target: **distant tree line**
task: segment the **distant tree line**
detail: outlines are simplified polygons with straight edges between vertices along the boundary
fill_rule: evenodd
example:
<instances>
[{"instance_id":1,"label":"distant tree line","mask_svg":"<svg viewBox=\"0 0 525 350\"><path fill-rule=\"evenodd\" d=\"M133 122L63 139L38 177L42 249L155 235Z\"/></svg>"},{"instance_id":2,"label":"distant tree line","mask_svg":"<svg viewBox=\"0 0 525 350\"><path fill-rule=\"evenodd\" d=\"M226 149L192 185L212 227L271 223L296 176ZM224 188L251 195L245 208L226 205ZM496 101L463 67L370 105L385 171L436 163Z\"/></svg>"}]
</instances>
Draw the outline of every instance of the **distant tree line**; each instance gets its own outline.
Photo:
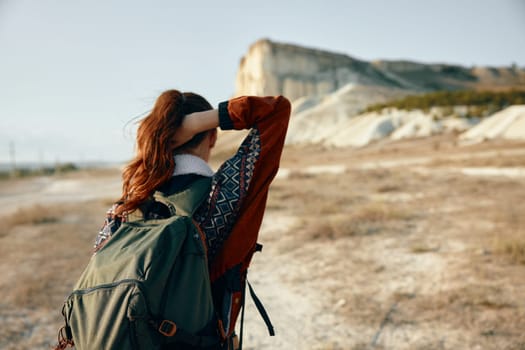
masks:
<instances>
[{"instance_id":1,"label":"distant tree line","mask_svg":"<svg viewBox=\"0 0 525 350\"><path fill-rule=\"evenodd\" d=\"M508 106L518 104L525 104L525 90L489 91L459 90L461 91L441 91L418 95L413 95L407 96L401 99L379 104L370 105L366 108L366 112L379 112L386 108L396 108L402 110L407 110L420 109L425 111L429 111L431 107L442 107L451 108L455 106L468 106L470 111L465 117L482 116L501 110Z\"/></svg>"},{"instance_id":2,"label":"distant tree line","mask_svg":"<svg viewBox=\"0 0 525 350\"><path fill-rule=\"evenodd\" d=\"M54 166L48 166L36 168L34 169L21 167L16 169L0 171L0 180L12 178L20 178L34 176L46 176L58 174L61 174L78 170L78 168L75 164L71 163L64 163L62 164L58 164Z\"/></svg>"}]
</instances>

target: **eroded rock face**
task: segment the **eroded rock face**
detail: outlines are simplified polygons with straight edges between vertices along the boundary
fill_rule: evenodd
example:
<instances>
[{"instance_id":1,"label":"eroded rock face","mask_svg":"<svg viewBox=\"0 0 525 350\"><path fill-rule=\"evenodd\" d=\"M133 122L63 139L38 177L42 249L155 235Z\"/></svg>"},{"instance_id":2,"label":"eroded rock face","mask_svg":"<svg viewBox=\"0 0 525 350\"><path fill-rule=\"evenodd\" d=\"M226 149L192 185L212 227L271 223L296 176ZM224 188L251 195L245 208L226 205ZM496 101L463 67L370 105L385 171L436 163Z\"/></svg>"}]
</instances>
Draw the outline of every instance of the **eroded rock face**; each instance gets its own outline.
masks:
<instances>
[{"instance_id":1,"label":"eroded rock face","mask_svg":"<svg viewBox=\"0 0 525 350\"><path fill-rule=\"evenodd\" d=\"M464 131L471 127L471 119L462 118L453 120L444 115L435 121L434 114L420 110L412 111L399 111L392 109L378 113L364 113L368 105L382 103L409 95L439 90L525 88L525 70L515 67L480 67L468 68L455 65L437 64L426 64L407 61L377 61L369 62L356 59L346 55L265 40L260 40L252 45L241 61L237 76L236 95L284 95L292 101L292 117L286 140L286 144L322 144L328 147L360 147L376 140L388 138L395 140L405 138L430 136L440 132Z\"/></svg>"},{"instance_id":2,"label":"eroded rock face","mask_svg":"<svg viewBox=\"0 0 525 350\"><path fill-rule=\"evenodd\" d=\"M248 53L241 61L236 80L236 91L237 95L244 94L269 95L282 94L293 100L304 96L323 95L330 93L351 82L362 84L374 83L372 79L366 74L362 74L362 70L366 70L366 62L356 60L346 55L339 54L291 45L275 43L268 40L260 40L251 46Z\"/></svg>"},{"instance_id":3,"label":"eroded rock face","mask_svg":"<svg viewBox=\"0 0 525 350\"><path fill-rule=\"evenodd\" d=\"M250 47L248 52L241 60L236 79L236 95L248 94L265 95L283 94L292 100L307 96L323 96L339 89L348 84L376 86L421 92L440 90L451 90L472 88L509 87L525 87L525 70L516 67L500 68L468 68L454 65L438 64L425 64L407 61L379 61L369 62L353 58L347 55L293 45L273 42L263 38Z\"/></svg>"}]
</instances>

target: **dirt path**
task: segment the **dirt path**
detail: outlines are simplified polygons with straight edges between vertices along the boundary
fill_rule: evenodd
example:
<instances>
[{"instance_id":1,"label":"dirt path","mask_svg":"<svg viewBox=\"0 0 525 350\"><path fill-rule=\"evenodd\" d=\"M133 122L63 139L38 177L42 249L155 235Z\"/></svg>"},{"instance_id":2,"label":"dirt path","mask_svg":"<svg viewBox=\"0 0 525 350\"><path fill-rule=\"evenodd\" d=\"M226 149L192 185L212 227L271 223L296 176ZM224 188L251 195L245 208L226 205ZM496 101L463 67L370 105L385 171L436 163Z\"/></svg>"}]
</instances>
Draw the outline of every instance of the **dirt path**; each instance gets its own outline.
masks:
<instances>
[{"instance_id":1,"label":"dirt path","mask_svg":"<svg viewBox=\"0 0 525 350\"><path fill-rule=\"evenodd\" d=\"M260 240L264 245L263 253L255 255L249 274L249 278L257 294L264 304L273 323L276 333L275 337L269 336L264 323L250 297L247 301L247 306L245 324L245 338L244 343L246 349L332 349L334 344L341 344L342 340L348 338L348 331L343 320L330 312L324 304L326 296L321 289L313 289L306 284L297 283L296 277L306 278L310 275L305 265L296 257L298 250L287 251L286 247L293 243L293 227L297 219L293 217L274 211L267 211L260 234Z\"/></svg>"},{"instance_id":2,"label":"dirt path","mask_svg":"<svg viewBox=\"0 0 525 350\"><path fill-rule=\"evenodd\" d=\"M38 204L43 205L57 203L79 202L97 199L116 199L119 195L121 184L120 175L115 172L104 173L98 175L90 172L80 172L58 177L40 177L0 182L0 216L8 215L23 207L29 207Z\"/></svg>"}]
</instances>

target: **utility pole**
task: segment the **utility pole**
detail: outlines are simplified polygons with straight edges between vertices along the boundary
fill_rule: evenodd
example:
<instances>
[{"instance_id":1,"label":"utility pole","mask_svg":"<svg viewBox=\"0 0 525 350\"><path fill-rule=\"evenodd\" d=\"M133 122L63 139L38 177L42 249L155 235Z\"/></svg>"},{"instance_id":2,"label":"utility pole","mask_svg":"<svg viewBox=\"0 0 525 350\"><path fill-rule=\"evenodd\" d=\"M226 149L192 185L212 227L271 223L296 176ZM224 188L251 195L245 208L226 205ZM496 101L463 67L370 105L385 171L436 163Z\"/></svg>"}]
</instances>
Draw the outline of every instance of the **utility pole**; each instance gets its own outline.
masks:
<instances>
[{"instance_id":1,"label":"utility pole","mask_svg":"<svg viewBox=\"0 0 525 350\"><path fill-rule=\"evenodd\" d=\"M16 156L15 145L14 141L10 141L9 146L9 151L11 168L11 172L12 176L15 176L16 174Z\"/></svg>"},{"instance_id":2,"label":"utility pole","mask_svg":"<svg viewBox=\"0 0 525 350\"><path fill-rule=\"evenodd\" d=\"M38 165L38 169L37 169L40 174L43 174L44 172L44 155L42 149L39 149L38 154L38 161L39 161Z\"/></svg>"}]
</instances>

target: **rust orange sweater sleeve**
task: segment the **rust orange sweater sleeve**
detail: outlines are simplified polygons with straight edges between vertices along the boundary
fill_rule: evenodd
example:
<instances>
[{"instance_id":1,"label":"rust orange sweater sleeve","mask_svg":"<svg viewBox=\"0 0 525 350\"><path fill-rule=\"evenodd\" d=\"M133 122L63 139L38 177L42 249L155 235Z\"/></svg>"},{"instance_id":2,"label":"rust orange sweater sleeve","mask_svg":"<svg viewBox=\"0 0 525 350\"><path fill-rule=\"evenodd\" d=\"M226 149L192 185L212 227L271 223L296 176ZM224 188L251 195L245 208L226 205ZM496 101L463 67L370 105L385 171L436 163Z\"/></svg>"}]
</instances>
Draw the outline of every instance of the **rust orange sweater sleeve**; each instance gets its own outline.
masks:
<instances>
[{"instance_id":1,"label":"rust orange sweater sleeve","mask_svg":"<svg viewBox=\"0 0 525 350\"><path fill-rule=\"evenodd\" d=\"M251 97L239 97L219 105L219 116L222 129L252 129L249 136L252 141L248 144L242 143L240 152L244 146L251 157L256 157L253 161L253 166L246 167L248 173L241 177L241 181L249 181L246 193L242 196L237 217L230 233L212 261L210 275L212 281L219 277L225 272L235 266L241 264L243 268L247 268L254 251L265 207L269 187L278 170L291 110L290 102L282 96L274 97Z\"/></svg>"}]
</instances>

